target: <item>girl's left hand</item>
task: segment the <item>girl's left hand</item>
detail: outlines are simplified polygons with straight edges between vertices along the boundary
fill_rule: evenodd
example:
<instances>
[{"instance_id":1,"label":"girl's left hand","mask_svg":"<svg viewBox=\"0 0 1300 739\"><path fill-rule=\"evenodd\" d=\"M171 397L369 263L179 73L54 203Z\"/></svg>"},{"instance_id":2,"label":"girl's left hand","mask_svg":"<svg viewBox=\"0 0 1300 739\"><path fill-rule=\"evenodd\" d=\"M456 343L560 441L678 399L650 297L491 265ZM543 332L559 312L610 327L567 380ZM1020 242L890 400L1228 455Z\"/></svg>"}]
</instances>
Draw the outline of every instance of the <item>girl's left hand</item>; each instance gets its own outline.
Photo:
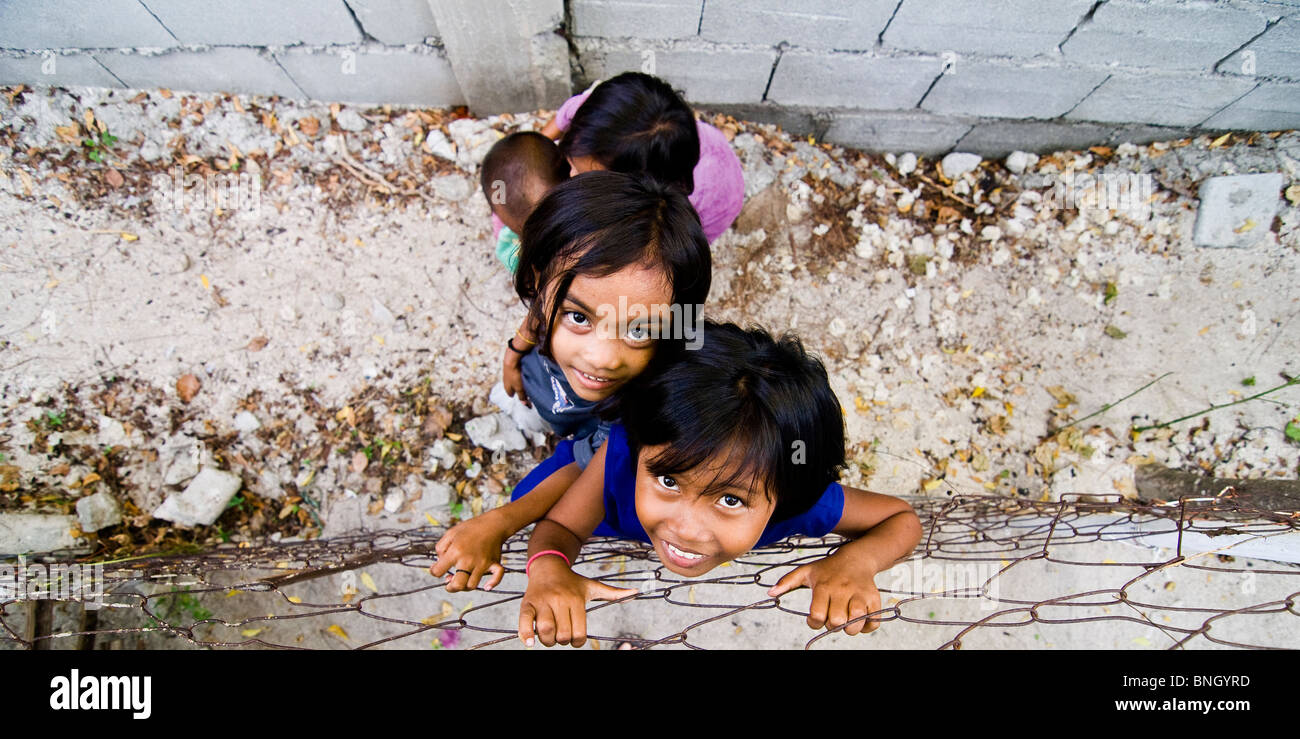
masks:
<instances>
[{"instance_id":1,"label":"girl's left hand","mask_svg":"<svg viewBox=\"0 0 1300 739\"><path fill-rule=\"evenodd\" d=\"M840 557L841 553L798 567L785 575L767 592L771 598L801 587L810 587L812 594L807 624L811 629L836 628L852 621L843 631L849 635L874 631L880 626L880 621L860 618L881 609L881 596L874 583L875 568L867 564Z\"/></svg>"}]
</instances>

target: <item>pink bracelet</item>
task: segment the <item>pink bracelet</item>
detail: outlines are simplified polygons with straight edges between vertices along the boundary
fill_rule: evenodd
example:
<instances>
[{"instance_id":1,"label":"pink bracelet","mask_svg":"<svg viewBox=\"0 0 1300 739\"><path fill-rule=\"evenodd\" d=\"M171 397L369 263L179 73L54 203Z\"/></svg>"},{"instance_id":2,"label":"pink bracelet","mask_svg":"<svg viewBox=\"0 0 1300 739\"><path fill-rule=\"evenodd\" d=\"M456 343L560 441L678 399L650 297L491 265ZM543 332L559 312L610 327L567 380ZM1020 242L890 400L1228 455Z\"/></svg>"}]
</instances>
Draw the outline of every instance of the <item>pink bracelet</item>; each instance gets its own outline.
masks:
<instances>
[{"instance_id":1,"label":"pink bracelet","mask_svg":"<svg viewBox=\"0 0 1300 739\"><path fill-rule=\"evenodd\" d=\"M529 575L532 563L539 557L546 555L557 555L564 559L567 565L571 567L571 563L568 557L563 553L557 550L545 550L532 555L528 560L525 569L526 576Z\"/></svg>"}]
</instances>

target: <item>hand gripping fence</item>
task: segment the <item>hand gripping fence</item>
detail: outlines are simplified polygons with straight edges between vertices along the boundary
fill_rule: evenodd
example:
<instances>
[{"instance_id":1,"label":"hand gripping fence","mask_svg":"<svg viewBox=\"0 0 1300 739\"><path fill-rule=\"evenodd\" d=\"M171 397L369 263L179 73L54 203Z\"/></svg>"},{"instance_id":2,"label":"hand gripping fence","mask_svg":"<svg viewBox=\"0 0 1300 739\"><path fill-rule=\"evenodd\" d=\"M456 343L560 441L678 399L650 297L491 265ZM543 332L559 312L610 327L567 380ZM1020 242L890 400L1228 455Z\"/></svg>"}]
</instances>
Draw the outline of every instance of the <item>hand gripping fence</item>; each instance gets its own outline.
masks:
<instances>
[{"instance_id":1,"label":"hand gripping fence","mask_svg":"<svg viewBox=\"0 0 1300 739\"><path fill-rule=\"evenodd\" d=\"M940 648L1294 648L1300 641L1300 513L1262 509L1228 491L1217 497L1188 497L1172 502L1145 502L1107 496L1065 496L1058 502L967 495L911 499L925 530L914 553L874 578L881 595L880 628L869 634L846 635L843 627L813 631L806 624L810 592L803 588L772 599L765 592L790 568L824 557L842 543L841 538L791 539L761 548L698 579L684 579L661 566L649 546L610 538L589 541L573 566L578 572L615 587L639 590L621 601L588 603L589 648ZM519 602L525 588L526 532L509 539L502 552L507 575L495 590L452 593L427 572L443 529L426 526L404 530L361 531L330 539L221 547L195 555L147 557L82 566L79 588L67 588L68 563L0 560L0 648L55 649L186 648L475 648L524 648L516 636Z\"/></svg>"}]
</instances>

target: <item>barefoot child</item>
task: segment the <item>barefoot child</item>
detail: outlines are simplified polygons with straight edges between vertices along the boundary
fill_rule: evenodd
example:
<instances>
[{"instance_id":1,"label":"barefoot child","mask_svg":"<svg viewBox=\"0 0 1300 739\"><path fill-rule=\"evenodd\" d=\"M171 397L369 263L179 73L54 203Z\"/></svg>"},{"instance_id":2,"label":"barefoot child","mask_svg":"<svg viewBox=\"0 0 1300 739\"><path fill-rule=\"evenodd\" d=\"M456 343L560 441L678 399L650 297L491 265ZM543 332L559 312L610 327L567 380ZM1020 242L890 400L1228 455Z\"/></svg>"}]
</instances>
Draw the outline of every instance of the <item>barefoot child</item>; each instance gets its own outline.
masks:
<instances>
[{"instance_id":1,"label":"barefoot child","mask_svg":"<svg viewBox=\"0 0 1300 739\"><path fill-rule=\"evenodd\" d=\"M520 237L524 223L538 202L554 187L569 177L569 165L553 142L541 134L529 131L510 134L496 143L489 151L483 162L480 177L482 189L492 211L496 238L496 256L514 275L519 261Z\"/></svg>"},{"instance_id":2,"label":"barefoot child","mask_svg":"<svg viewBox=\"0 0 1300 739\"><path fill-rule=\"evenodd\" d=\"M699 215L706 238L711 243L732 224L742 208L745 190L742 167L725 135L715 127L696 120L693 111L665 81L646 74L628 71L566 101L541 131L552 139L562 138L559 146L575 174L598 169L644 174L682 189Z\"/></svg>"},{"instance_id":3,"label":"barefoot child","mask_svg":"<svg viewBox=\"0 0 1300 739\"><path fill-rule=\"evenodd\" d=\"M528 316L519 332L508 340L504 359L505 389L512 394L525 394L544 421L560 436L573 436L515 487L513 502L452 527L437 543L438 560L429 570L437 577L456 569L447 586L448 591L474 589L487 571L493 573L485 588L494 587L505 573L500 564L501 545L510 536L541 517L577 477L603 443L610 427L596 416L596 407L649 367L662 350L695 338L700 307L707 295L711 280L711 256L696 214L681 191L615 172L590 172L556 186L526 220L515 289L528 307Z\"/></svg>"},{"instance_id":4,"label":"barefoot child","mask_svg":"<svg viewBox=\"0 0 1300 739\"><path fill-rule=\"evenodd\" d=\"M805 585L813 591L807 624L814 629L850 624L844 631L852 635L879 626L860 618L881 608L873 577L910 552L921 536L919 520L906 501L842 486L835 481L845 461L842 411L821 364L791 336L775 342L765 331L707 322L700 350L682 352L680 359L638 379L619 398L620 419L593 460L536 527L529 545L528 586L520 606L519 635L529 646L536 636L544 644L585 644L585 602L590 599L613 599L635 594L576 575L569 566L592 533L648 541L665 567L681 576L698 577L754 548L796 534L820 537L832 532L851 539L827 558L791 570L767 592L772 597Z\"/></svg>"}]
</instances>

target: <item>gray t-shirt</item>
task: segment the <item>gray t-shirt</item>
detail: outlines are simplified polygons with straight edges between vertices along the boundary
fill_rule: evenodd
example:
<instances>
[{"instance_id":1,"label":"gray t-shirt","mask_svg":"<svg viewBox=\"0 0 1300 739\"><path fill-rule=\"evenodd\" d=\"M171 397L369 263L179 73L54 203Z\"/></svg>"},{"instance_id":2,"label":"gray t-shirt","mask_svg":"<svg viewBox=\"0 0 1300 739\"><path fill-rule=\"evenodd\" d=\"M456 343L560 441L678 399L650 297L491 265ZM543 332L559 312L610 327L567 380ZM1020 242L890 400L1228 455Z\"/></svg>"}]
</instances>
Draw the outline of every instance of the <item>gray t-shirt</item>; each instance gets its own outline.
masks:
<instances>
[{"instance_id":1,"label":"gray t-shirt","mask_svg":"<svg viewBox=\"0 0 1300 739\"><path fill-rule=\"evenodd\" d=\"M574 438L574 458L581 468L585 468L601 445L608 438L609 424L600 420L595 414L595 402L585 400L574 393L561 368L552 360L543 356L535 347L521 358L521 372L525 392L533 407L558 436Z\"/></svg>"}]
</instances>

